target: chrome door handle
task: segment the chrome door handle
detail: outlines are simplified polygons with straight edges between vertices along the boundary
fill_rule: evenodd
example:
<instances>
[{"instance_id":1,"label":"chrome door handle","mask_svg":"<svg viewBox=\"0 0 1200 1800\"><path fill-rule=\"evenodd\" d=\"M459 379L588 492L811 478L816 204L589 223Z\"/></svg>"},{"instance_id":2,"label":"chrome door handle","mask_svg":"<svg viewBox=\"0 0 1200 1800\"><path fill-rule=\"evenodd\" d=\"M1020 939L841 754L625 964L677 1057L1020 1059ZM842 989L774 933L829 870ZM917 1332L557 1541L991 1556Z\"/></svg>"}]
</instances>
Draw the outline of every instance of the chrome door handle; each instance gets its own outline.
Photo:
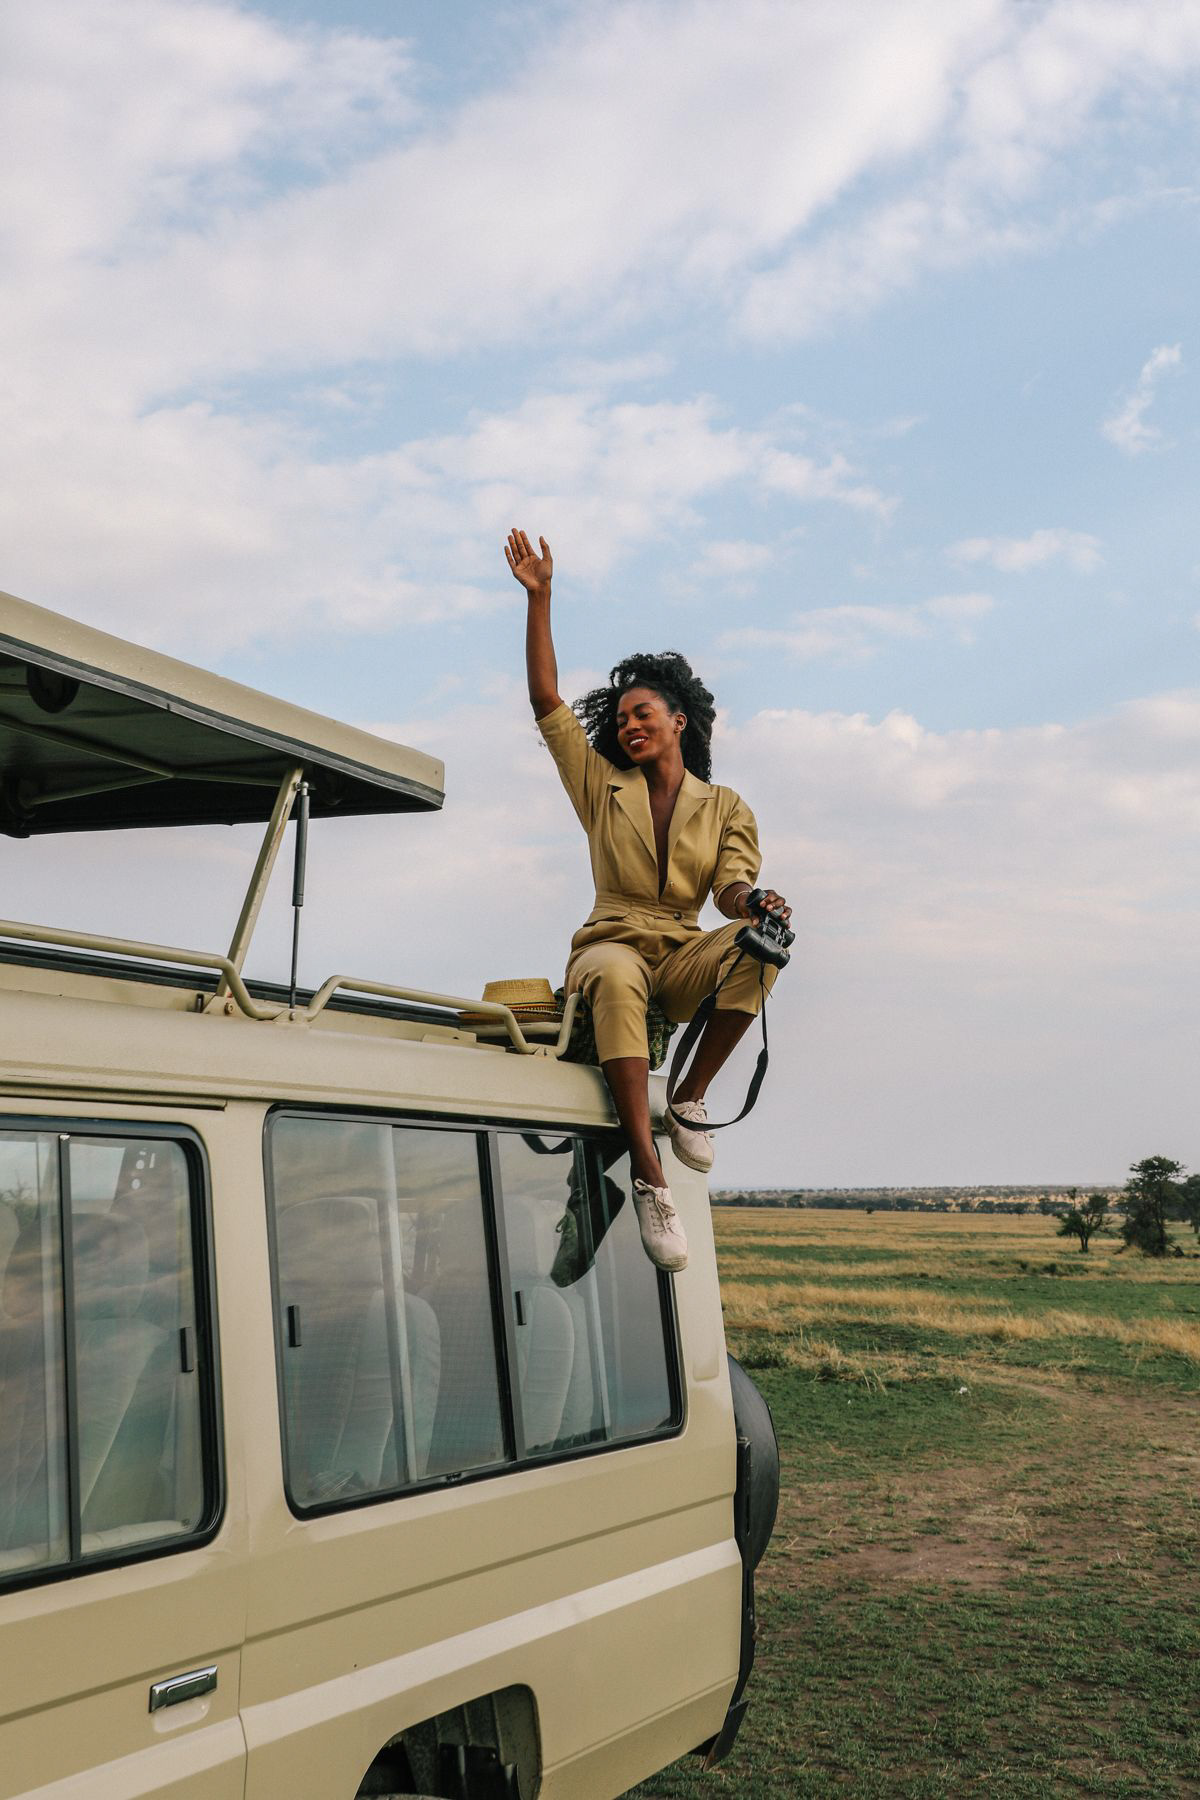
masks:
<instances>
[{"instance_id":1,"label":"chrome door handle","mask_svg":"<svg viewBox=\"0 0 1200 1800\"><path fill-rule=\"evenodd\" d=\"M173 1677L151 1685L149 1692L149 1709L151 1713L213 1691L217 1688L217 1665L211 1666Z\"/></svg>"}]
</instances>

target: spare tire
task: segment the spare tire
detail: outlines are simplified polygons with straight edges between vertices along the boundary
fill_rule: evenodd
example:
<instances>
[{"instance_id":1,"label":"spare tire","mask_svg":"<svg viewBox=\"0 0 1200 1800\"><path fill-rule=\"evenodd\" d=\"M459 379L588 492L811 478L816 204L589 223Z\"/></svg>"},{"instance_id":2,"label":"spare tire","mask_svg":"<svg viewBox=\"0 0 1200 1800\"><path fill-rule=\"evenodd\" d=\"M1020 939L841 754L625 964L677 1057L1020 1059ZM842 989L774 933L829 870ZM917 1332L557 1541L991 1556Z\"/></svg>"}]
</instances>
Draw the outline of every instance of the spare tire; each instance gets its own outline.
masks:
<instances>
[{"instance_id":1,"label":"spare tire","mask_svg":"<svg viewBox=\"0 0 1200 1800\"><path fill-rule=\"evenodd\" d=\"M756 1568L770 1541L777 1513L780 1483L779 1447L768 1404L751 1378L732 1355L727 1356L737 1436L749 1444L749 1491L742 1504L735 1506L735 1517L743 1521L746 1542L739 1544L749 1570Z\"/></svg>"}]
</instances>

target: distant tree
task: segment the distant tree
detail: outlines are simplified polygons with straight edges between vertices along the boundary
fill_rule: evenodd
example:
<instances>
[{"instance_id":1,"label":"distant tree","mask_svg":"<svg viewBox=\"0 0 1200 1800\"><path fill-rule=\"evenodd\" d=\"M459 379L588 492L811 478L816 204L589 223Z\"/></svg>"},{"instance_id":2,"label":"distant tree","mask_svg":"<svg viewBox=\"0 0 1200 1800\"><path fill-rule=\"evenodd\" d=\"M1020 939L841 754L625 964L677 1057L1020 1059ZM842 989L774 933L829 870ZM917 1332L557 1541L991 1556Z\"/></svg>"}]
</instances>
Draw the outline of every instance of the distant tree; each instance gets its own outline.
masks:
<instances>
[{"instance_id":1,"label":"distant tree","mask_svg":"<svg viewBox=\"0 0 1200 1800\"><path fill-rule=\"evenodd\" d=\"M1181 1215L1192 1227L1196 1234L1200 1237L1200 1174L1193 1173L1180 1184L1181 1196Z\"/></svg>"},{"instance_id":2,"label":"distant tree","mask_svg":"<svg viewBox=\"0 0 1200 1800\"><path fill-rule=\"evenodd\" d=\"M1131 1174L1125 1185L1123 1202L1124 1216L1121 1233L1126 1245L1151 1256L1165 1256L1168 1249L1167 1222L1189 1216L1189 1184L1180 1180L1185 1166L1167 1157L1151 1156L1131 1166Z\"/></svg>"},{"instance_id":3,"label":"distant tree","mask_svg":"<svg viewBox=\"0 0 1200 1800\"><path fill-rule=\"evenodd\" d=\"M1052 1216L1058 1211L1048 1194L1039 1197L1038 1202L1039 1212L1044 1216ZM1069 1190L1070 1196L1074 1200L1075 1190Z\"/></svg>"},{"instance_id":4,"label":"distant tree","mask_svg":"<svg viewBox=\"0 0 1200 1800\"><path fill-rule=\"evenodd\" d=\"M1090 1195L1081 1206L1078 1202L1076 1189L1068 1191L1073 1204L1060 1216L1057 1231L1057 1236L1078 1236L1081 1253L1088 1253L1091 1237L1105 1233L1109 1199L1107 1194L1097 1192Z\"/></svg>"}]
</instances>

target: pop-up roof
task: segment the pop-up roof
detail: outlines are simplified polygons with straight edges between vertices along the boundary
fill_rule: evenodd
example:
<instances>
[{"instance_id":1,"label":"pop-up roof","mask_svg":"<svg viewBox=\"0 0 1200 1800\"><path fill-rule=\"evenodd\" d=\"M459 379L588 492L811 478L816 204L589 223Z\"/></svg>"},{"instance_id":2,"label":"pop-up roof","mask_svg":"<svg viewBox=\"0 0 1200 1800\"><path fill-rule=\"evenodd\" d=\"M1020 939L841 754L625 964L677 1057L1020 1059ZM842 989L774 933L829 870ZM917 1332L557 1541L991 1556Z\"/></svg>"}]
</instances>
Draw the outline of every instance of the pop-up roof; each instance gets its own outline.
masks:
<instances>
[{"instance_id":1,"label":"pop-up roof","mask_svg":"<svg viewBox=\"0 0 1200 1800\"><path fill-rule=\"evenodd\" d=\"M288 769L303 767L314 817L437 809L443 801L443 767L440 761L86 626L0 592L0 832L15 835L150 826L267 821Z\"/></svg>"}]
</instances>

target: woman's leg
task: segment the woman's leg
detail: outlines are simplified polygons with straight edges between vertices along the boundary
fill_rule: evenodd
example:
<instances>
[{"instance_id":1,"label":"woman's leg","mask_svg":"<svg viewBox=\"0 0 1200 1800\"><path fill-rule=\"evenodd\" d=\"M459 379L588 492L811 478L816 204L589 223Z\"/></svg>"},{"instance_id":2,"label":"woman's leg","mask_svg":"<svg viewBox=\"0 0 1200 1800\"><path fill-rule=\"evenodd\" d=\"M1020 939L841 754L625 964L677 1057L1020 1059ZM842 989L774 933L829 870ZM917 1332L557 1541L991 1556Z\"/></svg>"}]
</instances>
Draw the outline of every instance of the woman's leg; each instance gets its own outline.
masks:
<instances>
[{"instance_id":1,"label":"woman's leg","mask_svg":"<svg viewBox=\"0 0 1200 1800\"><path fill-rule=\"evenodd\" d=\"M755 1013L718 1009L712 1013L702 1033L689 1066L674 1098L676 1102L699 1101L705 1098L709 1084L723 1066L753 1021Z\"/></svg>"},{"instance_id":2,"label":"woman's leg","mask_svg":"<svg viewBox=\"0 0 1200 1800\"><path fill-rule=\"evenodd\" d=\"M623 1056L608 1059L601 1064L629 1150L632 1176L656 1187L666 1186L666 1180L654 1142L651 1126L648 1093L649 1059Z\"/></svg>"},{"instance_id":3,"label":"woman's leg","mask_svg":"<svg viewBox=\"0 0 1200 1800\"><path fill-rule=\"evenodd\" d=\"M649 1061L645 1013L651 978L647 962L630 946L607 941L585 947L573 954L568 967L567 988L581 988L590 1003L598 1056L617 1111L629 1153L632 1179L632 1197L643 1247L656 1267L675 1272L687 1264L687 1239L673 1205L651 1132L648 1092Z\"/></svg>"},{"instance_id":4,"label":"woman's leg","mask_svg":"<svg viewBox=\"0 0 1200 1800\"><path fill-rule=\"evenodd\" d=\"M607 1081L629 1150L632 1175L655 1186L665 1186L665 1179L653 1140L648 1097L649 1064L645 1017L650 991L650 969L642 957L630 946L603 940L573 953L567 971L567 991L581 990L589 1003L601 1067Z\"/></svg>"}]
</instances>

